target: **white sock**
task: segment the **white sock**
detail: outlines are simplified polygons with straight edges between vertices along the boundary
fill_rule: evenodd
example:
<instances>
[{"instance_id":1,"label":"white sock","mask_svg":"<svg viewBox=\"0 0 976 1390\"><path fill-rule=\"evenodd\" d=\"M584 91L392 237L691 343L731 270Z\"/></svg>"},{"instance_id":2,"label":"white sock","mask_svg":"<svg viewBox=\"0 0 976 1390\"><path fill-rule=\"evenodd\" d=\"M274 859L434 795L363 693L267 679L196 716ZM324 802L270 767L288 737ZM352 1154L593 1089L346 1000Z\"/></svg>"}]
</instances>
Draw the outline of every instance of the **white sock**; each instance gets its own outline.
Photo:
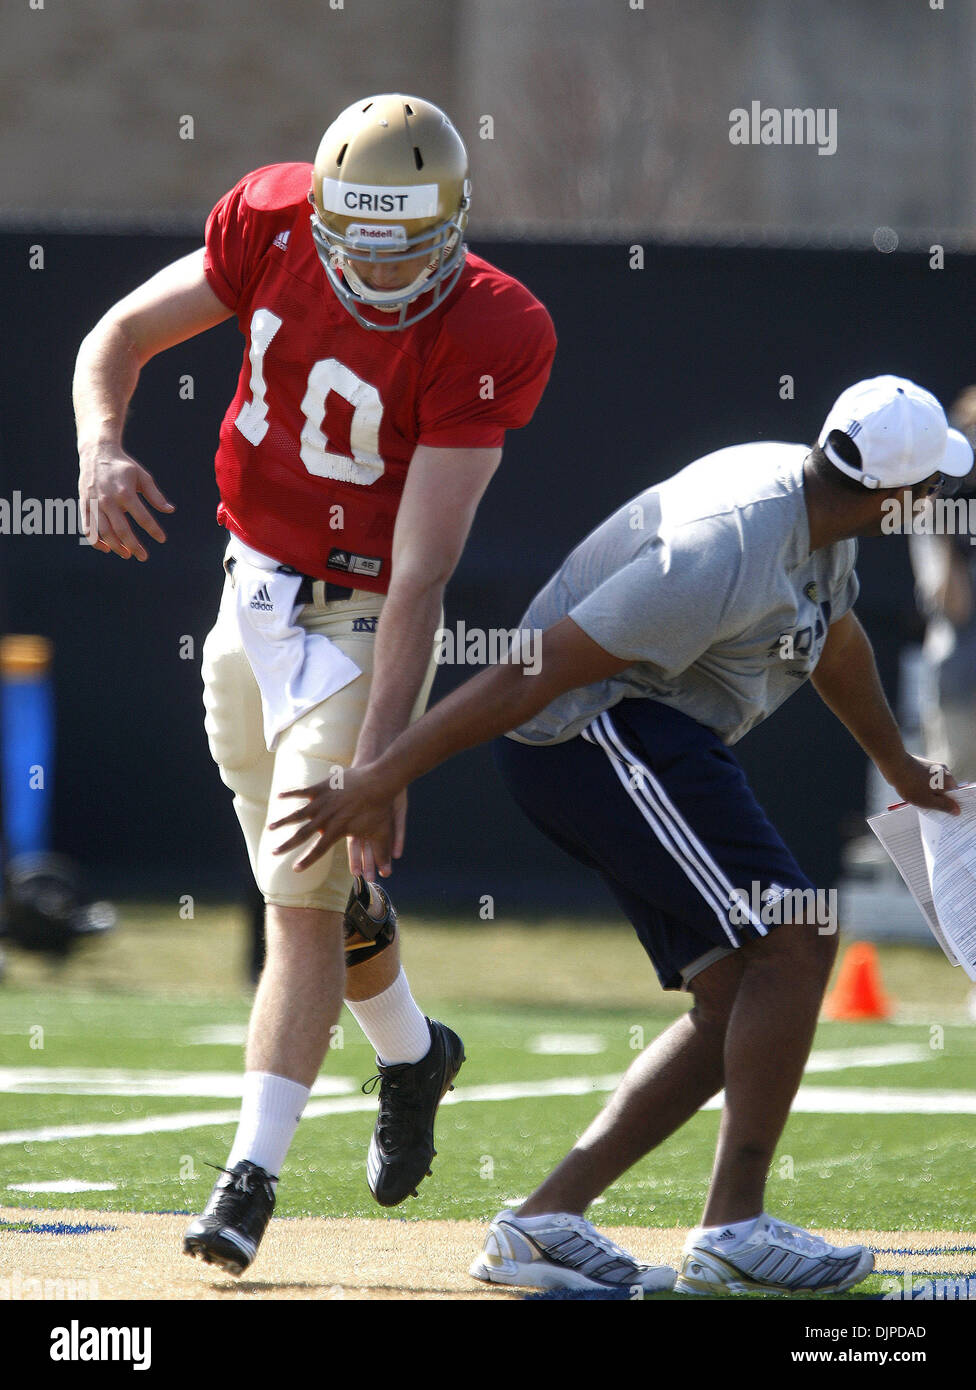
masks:
<instances>
[{"instance_id":1,"label":"white sock","mask_svg":"<svg viewBox=\"0 0 976 1390\"><path fill-rule=\"evenodd\" d=\"M398 977L385 991L368 999L354 1001L346 999L346 1004L376 1052L378 1062L387 1066L402 1063L417 1063L430 1051L431 1039L427 1021L414 1000L405 973L401 967Z\"/></svg>"},{"instance_id":2,"label":"white sock","mask_svg":"<svg viewBox=\"0 0 976 1390\"><path fill-rule=\"evenodd\" d=\"M248 1160L258 1165L274 1177L278 1177L310 1093L310 1088L292 1080L265 1072L245 1072L240 1122L226 1166L232 1168L241 1161Z\"/></svg>"},{"instance_id":3,"label":"white sock","mask_svg":"<svg viewBox=\"0 0 976 1390\"><path fill-rule=\"evenodd\" d=\"M722 1242L722 1244L732 1248L751 1235L762 1214L761 1212L758 1216L740 1222L700 1228L700 1235L713 1240L717 1236L726 1232L733 1233L734 1238Z\"/></svg>"}]
</instances>

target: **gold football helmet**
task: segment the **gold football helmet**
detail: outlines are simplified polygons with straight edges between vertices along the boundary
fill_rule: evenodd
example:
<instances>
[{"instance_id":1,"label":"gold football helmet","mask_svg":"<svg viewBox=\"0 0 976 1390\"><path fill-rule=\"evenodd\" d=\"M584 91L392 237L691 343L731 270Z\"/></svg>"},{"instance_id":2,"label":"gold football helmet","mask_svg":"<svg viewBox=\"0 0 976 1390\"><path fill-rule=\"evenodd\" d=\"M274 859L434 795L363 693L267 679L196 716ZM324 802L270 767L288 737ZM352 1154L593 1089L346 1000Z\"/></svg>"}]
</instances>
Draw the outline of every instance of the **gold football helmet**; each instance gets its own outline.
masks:
<instances>
[{"instance_id":1,"label":"gold football helmet","mask_svg":"<svg viewBox=\"0 0 976 1390\"><path fill-rule=\"evenodd\" d=\"M462 240L470 201L467 154L463 142L447 116L432 103L410 96L387 94L364 99L345 109L325 132L316 155L310 195L312 235L332 288L355 320L368 329L397 331L421 320L443 302L454 287L463 269L466 248ZM406 287L378 288L366 281L393 274L386 268L416 261L418 272ZM387 311L391 322L377 322L362 315L363 306ZM411 312L410 305L429 294L429 303ZM385 268L364 276L365 265Z\"/></svg>"}]
</instances>

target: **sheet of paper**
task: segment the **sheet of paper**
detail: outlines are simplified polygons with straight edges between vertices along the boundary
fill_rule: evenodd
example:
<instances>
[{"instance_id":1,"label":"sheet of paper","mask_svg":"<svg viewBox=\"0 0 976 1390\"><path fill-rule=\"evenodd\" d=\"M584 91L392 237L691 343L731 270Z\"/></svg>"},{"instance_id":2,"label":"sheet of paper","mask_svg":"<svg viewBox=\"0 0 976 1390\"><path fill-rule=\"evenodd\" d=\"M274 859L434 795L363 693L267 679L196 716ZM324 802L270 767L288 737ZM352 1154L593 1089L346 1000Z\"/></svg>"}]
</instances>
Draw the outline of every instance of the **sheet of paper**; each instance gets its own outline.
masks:
<instances>
[{"instance_id":1,"label":"sheet of paper","mask_svg":"<svg viewBox=\"0 0 976 1390\"><path fill-rule=\"evenodd\" d=\"M952 944L954 954L970 979L976 981L976 787L969 786L954 794L962 809L960 816L950 816L943 813L919 810L919 826L935 911L944 935Z\"/></svg>"},{"instance_id":2,"label":"sheet of paper","mask_svg":"<svg viewBox=\"0 0 976 1390\"><path fill-rule=\"evenodd\" d=\"M868 818L868 823L889 855L935 937L952 965L960 964L944 933L934 905L932 890L920 828L918 808L907 805Z\"/></svg>"}]
</instances>

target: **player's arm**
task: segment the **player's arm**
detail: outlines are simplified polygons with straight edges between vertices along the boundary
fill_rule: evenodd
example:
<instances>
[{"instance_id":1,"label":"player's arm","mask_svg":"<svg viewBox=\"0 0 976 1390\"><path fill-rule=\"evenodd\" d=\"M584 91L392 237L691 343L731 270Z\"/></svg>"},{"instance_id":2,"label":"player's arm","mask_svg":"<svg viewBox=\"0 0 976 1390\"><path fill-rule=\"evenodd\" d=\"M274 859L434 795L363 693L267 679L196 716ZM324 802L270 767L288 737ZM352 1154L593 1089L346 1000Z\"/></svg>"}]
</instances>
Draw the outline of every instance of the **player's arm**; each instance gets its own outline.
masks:
<instances>
[{"instance_id":1,"label":"player's arm","mask_svg":"<svg viewBox=\"0 0 976 1390\"><path fill-rule=\"evenodd\" d=\"M567 690L608 679L632 663L613 655L595 642L568 616L541 634L541 656L528 667L515 660L486 669L458 688L407 729L373 762L345 774L342 791L331 790L328 783L284 794L308 798L308 804L272 825L301 824L302 828L276 852L284 853L319 832L321 839L296 867L303 868L312 863L344 834L370 838L383 876L391 872L391 848L388 830L388 809L392 800L412 781L462 750L478 745L523 724Z\"/></svg>"},{"instance_id":2,"label":"player's arm","mask_svg":"<svg viewBox=\"0 0 976 1390\"><path fill-rule=\"evenodd\" d=\"M174 509L157 487L151 475L123 450L121 441L126 412L144 364L155 355L226 320L233 313L212 290L204 272L202 248L166 267L108 310L82 342L77 358L73 389L80 466L79 493L83 528L97 549L145 561L147 552L126 521L127 514L157 541L165 541L165 535L145 503L168 513Z\"/></svg>"},{"instance_id":3,"label":"player's arm","mask_svg":"<svg viewBox=\"0 0 976 1390\"><path fill-rule=\"evenodd\" d=\"M821 656L811 676L812 682L821 698L847 728L878 768L884 778L904 800L926 808L958 813L960 806L938 785L933 786L933 769L929 762L911 755L905 747L897 723L883 692L870 641L852 609L830 626ZM957 785L951 774L942 769L941 785L950 790Z\"/></svg>"},{"instance_id":4,"label":"player's arm","mask_svg":"<svg viewBox=\"0 0 976 1390\"><path fill-rule=\"evenodd\" d=\"M440 618L445 587L459 560L479 502L501 460L501 448L440 448L418 445L411 460L395 526L392 554L392 579L377 628L371 690L353 766L371 762L406 728L429 665L435 632ZM370 876L373 865L368 845L350 845L350 869ZM395 840L399 853L404 835L405 806L402 799L397 809Z\"/></svg>"}]
</instances>

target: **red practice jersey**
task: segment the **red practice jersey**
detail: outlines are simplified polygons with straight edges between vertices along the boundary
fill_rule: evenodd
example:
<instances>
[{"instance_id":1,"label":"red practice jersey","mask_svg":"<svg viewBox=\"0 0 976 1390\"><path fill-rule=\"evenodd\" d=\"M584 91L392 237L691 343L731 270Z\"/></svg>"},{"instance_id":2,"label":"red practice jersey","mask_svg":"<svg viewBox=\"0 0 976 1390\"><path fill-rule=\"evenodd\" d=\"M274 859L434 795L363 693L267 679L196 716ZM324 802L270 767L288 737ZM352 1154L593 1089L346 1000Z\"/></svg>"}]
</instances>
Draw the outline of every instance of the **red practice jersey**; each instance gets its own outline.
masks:
<instances>
[{"instance_id":1,"label":"red practice jersey","mask_svg":"<svg viewBox=\"0 0 976 1390\"><path fill-rule=\"evenodd\" d=\"M519 282L470 253L458 284L440 307L418 323L398 331L372 331L355 322L329 286L310 231L311 164L272 165L248 175L216 205L206 224L205 271L213 291L235 312L248 344L235 396L221 427L215 470L221 498L217 519L248 545L305 574L383 593L389 588L394 524L410 461L418 444L447 448L500 448L507 430L528 423L546 386L556 345L548 312Z\"/></svg>"}]
</instances>

